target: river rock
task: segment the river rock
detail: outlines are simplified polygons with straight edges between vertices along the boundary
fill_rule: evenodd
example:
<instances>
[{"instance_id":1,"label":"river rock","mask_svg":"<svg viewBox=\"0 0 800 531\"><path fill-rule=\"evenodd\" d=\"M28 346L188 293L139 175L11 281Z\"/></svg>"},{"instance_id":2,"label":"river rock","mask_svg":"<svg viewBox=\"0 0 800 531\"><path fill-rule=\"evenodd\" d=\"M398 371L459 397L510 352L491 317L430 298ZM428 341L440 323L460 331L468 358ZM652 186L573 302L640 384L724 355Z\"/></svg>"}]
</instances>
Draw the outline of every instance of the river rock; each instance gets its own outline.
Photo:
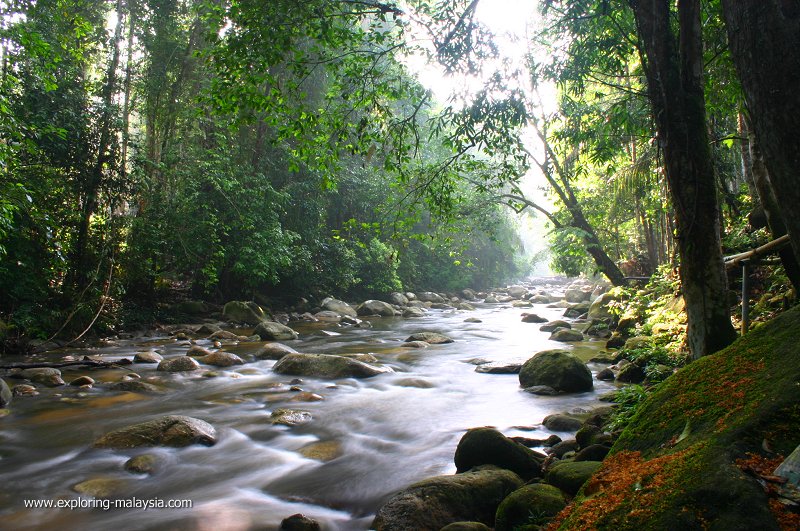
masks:
<instances>
[{"instance_id":1,"label":"river rock","mask_svg":"<svg viewBox=\"0 0 800 531\"><path fill-rule=\"evenodd\" d=\"M265 343L255 354L256 359L278 360L289 354L294 354L298 352L296 350L284 344L271 342L272 343Z\"/></svg>"},{"instance_id":2,"label":"river rock","mask_svg":"<svg viewBox=\"0 0 800 531\"><path fill-rule=\"evenodd\" d=\"M136 474L146 474L151 475L157 472L162 463L162 459L158 455L147 453L130 458L124 465L124 469L129 472Z\"/></svg>"},{"instance_id":3,"label":"river rock","mask_svg":"<svg viewBox=\"0 0 800 531\"><path fill-rule=\"evenodd\" d=\"M343 454L341 443L339 441L332 440L328 441L319 441L311 443L299 449L298 452L306 458L326 462L331 461L339 457Z\"/></svg>"},{"instance_id":4,"label":"river rock","mask_svg":"<svg viewBox=\"0 0 800 531\"><path fill-rule=\"evenodd\" d=\"M645 380L646 375L643 369L634 363L629 363L620 369L616 376L616 380L625 383L640 383Z\"/></svg>"},{"instance_id":5,"label":"river rock","mask_svg":"<svg viewBox=\"0 0 800 531\"><path fill-rule=\"evenodd\" d=\"M192 417L176 415L171 415L122 428L111 432L94 441L94 448L104 448L121 449L148 446L158 446L181 447L197 444L212 446L216 443L216 431L213 426L202 420Z\"/></svg>"},{"instance_id":6,"label":"river rock","mask_svg":"<svg viewBox=\"0 0 800 531\"><path fill-rule=\"evenodd\" d=\"M454 341L451 338L442 334L431 332L422 332L413 334L404 341L408 342L419 341L425 342L429 344L440 344L451 343Z\"/></svg>"},{"instance_id":7,"label":"river rock","mask_svg":"<svg viewBox=\"0 0 800 531\"><path fill-rule=\"evenodd\" d=\"M497 510L494 531L514 531L529 526L545 525L566 506L566 500L562 492L557 488L551 485L541 483L537 484L526 485L512 493L502 501Z\"/></svg>"},{"instance_id":8,"label":"river rock","mask_svg":"<svg viewBox=\"0 0 800 531\"><path fill-rule=\"evenodd\" d=\"M402 344L401 343L401 347L406 348L427 348L431 345L430 344L424 341L407 341Z\"/></svg>"},{"instance_id":9,"label":"river rock","mask_svg":"<svg viewBox=\"0 0 800 531\"><path fill-rule=\"evenodd\" d=\"M475 372L489 374L519 374L522 364L493 362L491 363L482 364L476 367Z\"/></svg>"},{"instance_id":10,"label":"river rock","mask_svg":"<svg viewBox=\"0 0 800 531\"><path fill-rule=\"evenodd\" d=\"M12 396L16 397L25 396L35 396L39 394L39 393L34 386L25 384L19 384L14 386L11 390Z\"/></svg>"},{"instance_id":11,"label":"river rock","mask_svg":"<svg viewBox=\"0 0 800 531\"><path fill-rule=\"evenodd\" d=\"M458 472L463 472L477 466L490 464L512 471L522 478L527 480L541 475L541 458L533 451L507 437L495 429L489 428L475 428L467 431L465 435L460 440L455 453L454 460Z\"/></svg>"},{"instance_id":12,"label":"river rock","mask_svg":"<svg viewBox=\"0 0 800 531\"><path fill-rule=\"evenodd\" d=\"M602 463L594 461L582 461L578 462L563 461L554 464L548 471L546 477L547 482L572 496L576 494L587 480L601 467Z\"/></svg>"},{"instance_id":13,"label":"river rock","mask_svg":"<svg viewBox=\"0 0 800 531\"><path fill-rule=\"evenodd\" d=\"M606 367L598 372L595 376L597 380L602 381L613 381L615 378L614 372L610 368Z\"/></svg>"},{"instance_id":14,"label":"river rock","mask_svg":"<svg viewBox=\"0 0 800 531\"><path fill-rule=\"evenodd\" d=\"M447 302L442 296L436 293L430 292L422 292L417 294L417 298L419 301L431 303L443 303Z\"/></svg>"},{"instance_id":15,"label":"river rock","mask_svg":"<svg viewBox=\"0 0 800 531\"><path fill-rule=\"evenodd\" d=\"M593 382L591 373L584 363L571 353L561 350L549 350L540 352L524 363L519 375L520 384L524 388L540 385L545 385L551 387L557 391L565 393L587 391L593 389Z\"/></svg>"},{"instance_id":16,"label":"river rock","mask_svg":"<svg viewBox=\"0 0 800 531\"><path fill-rule=\"evenodd\" d=\"M400 306L404 306L408 304L409 300L404 294L397 292L391 292L388 298L390 302L395 305Z\"/></svg>"},{"instance_id":17,"label":"river rock","mask_svg":"<svg viewBox=\"0 0 800 531\"><path fill-rule=\"evenodd\" d=\"M137 353L134 357L134 363L158 363L163 360L162 356L155 352L150 351L146 352Z\"/></svg>"},{"instance_id":18,"label":"river rock","mask_svg":"<svg viewBox=\"0 0 800 531\"><path fill-rule=\"evenodd\" d=\"M515 299L520 299L526 294L528 290L523 286L515 285L508 288L507 292L509 296Z\"/></svg>"},{"instance_id":19,"label":"river rock","mask_svg":"<svg viewBox=\"0 0 800 531\"><path fill-rule=\"evenodd\" d=\"M355 309L347 303L343 301L329 297L323 300L321 304L321 309L332 311L342 316L357 317L357 313Z\"/></svg>"},{"instance_id":20,"label":"river rock","mask_svg":"<svg viewBox=\"0 0 800 531\"><path fill-rule=\"evenodd\" d=\"M456 304L456 309L463 311L474 311L475 309L476 308L472 305L468 303L464 302L460 302Z\"/></svg>"},{"instance_id":21,"label":"river rock","mask_svg":"<svg viewBox=\"0 0 800 531\"><path fill-rule=\"evenodd\" d=\"M512 307L515 308L528 308L532 307L532 303L530 301L526 300L514 300L512 303ZM543 320L539 322L546 322L546 320Z\"/></svg>"},{"instance_id":22,"label":"river rock","mask_svg":"<svg viewBox=\"0 0 800 531\"><path fill-rule=\"evenodd\" d=\"M476 521L489 525L493 524L497 507L504 498L522 485L522 480L511 471L492 468L467 472L450 476L434 477L415 483L392 497L379 510L370 528L379 531L438 530L448 524L461 521Z\"/></svg>"},{"instance_id":23,"label":"river rock","mask_svg":"<svg viewBox=\"0 0 800 531\"><path fill-rule=\"evenodd\" d=\"M124 480L116 478L94 478L83 481L77 484L72 487L75 491L83 495L95 498L110 498L116 496L129 484Z\"/></svg>"},{"instance_id":24,"label":"river rock","mask_svg":"<svg viewBox=\"0 0 800 531\"><path fill-rule=\"evenodd\" d=\"M571 324L566 321L562 320L551 321L546 323L540 327L540 331L549 332L553 332L559 329L570 329L572 328Z\"/></svg>"},{"instance_id":25,"label":"river rock","mask_svg":"<svg viewBox=\"0 0 800 531\"><path fill-rule=\"evenodd\" d=\"M54 368L29 368L21 371L18 376L36 383L39 383L48 387L56 387L65 385L65 383L61 376L61 371Z\"/></svg>"},{"instance_id":26,"label":"river rock","mask_svg":"<svg viewBox=\"0 0 800 531\"><path fill-rule=\"evenodd\" d=\"M318 522L302 514L299 513L283 519L277 531L320 531L321 528Z\"/></svg>"},{"instance_id":27,"label":"river rock","mask_svg":"<svg viewBox=\"0 0 800 531\"><path fill-rule=\"evenodd\" d=\"M135 379L129 379L110 384L107 388L113 391L118 391L140 393L160 393L161 391L159 388L152 384Z\"/></svg>"},{"instance_id":28,"label":"river rock","mask_svg":"<svg viewBox=\"0 0 800 531\"><path fill-rule=\"evenodd\" d=\"M279 425L283 425L291 427L307 424L313 420L311 413L306 411L287 409L277 409L271 413L270 419L272 424Z\"/></svg>"},{"instance_id":29,"label":"river rock","mask_svg":"<svg viewBox=\"0 0 800 531\"><path fill-rule=\"evenodd\" d=\"M292 402L314 402L323 401L324 397L318 394L306 391L301 391L294 395L289 401Z\"/></svg>"},{"instance_id":30,"label":"river rock","mask_svg":"<svg viewBox=\"0 0 800 531\"><path fill-rule=\"evenodd\" d=\"M198 357L202 357L207 356L212 354L212 351L198 345L192 345L186 353L187 356Z\"/></svg>"},{"instance_id":31,"label":"river rock","mask_svg":"<svg viewBox=\"0 0 800 531\"><path fill-rule=\"evenodd\" d=\"M602 294L591 303L588 314L588 318L609 321L615 318L615 315L611 312L612 303L620 302L626 297L623 291L615 288L607 292Z\"/></svg>"},{"instance_id":32,"label":"river rock","mask_svg":"<svg viewBox=\"0 0 800 531\"><path fill-rule=\"evenodd\" d=\"M222 330L222 329L219 325L211 323L205 323L198 328L195 333L199 335L208 336Z\"/></svg>"},{"instance_id":33,"label":"river rock","mask_svg":"<svg viewBox=\"0 0 800 531\"><path fill-rule=\"evenodd\" d=\"M229 301L223 308L223 315L226 320L253 325L257 325L262 321L269 317L260 306L251 301Z\"/></svg>"},{"instance_id":34,"label":"river rock","mask_svg":"<svg viewBox=\"0 0 800 531\"><path fill-rule=\"evenodd\" d=\"M482 323L483 321L481 319L473 317L471 317L464 320L465 323Z\"/></svg>"},{"instance_id":35,"label":"river rock","mask_svg":"<svg viewBox=\"0 0 800 531\"><path fill-rule=\"evenodd\" d=\"M583 461L603 461L610 451L610 446L599 444L592 444L580 450L575 456L574 460L578 462Z\"/></svg>"},{"instance_id":36,"label":"river rock","mask_svg":"<svg viewBox=\"0 0 800 531\"><path fill-rule=\"evenodd\" d=\"M216 342L224 340L227 341L248 341L248 336L242 336L226 330L219 330L209 335L208 339L214 340Z\"/></svg>"},{"instance_id":37,"label":"river rock","mask_svg":"<svg viewBox=\"0 0 800 531\"><path fill-rule=\"evenodd\" d=\"M582 333L578 330L566 329L558 329L553 332L549 338L550 340L562 342L572 342L583 341L584 337Z\"/></svg>"},{"instance_id":38,"label":"river rock","mask_svg":"<svg viewBox=\"0 0 800 531\"><path fill-rule=\"evenodd\" d=\"M395 310L391 305L383 301L377 300L367 300L360 304L356 309L358 316L379 315L385 317L391 317L395 315Z\"/></svg>"},{"instance_id":39,"label":"river rock","mask_svg":"<svg viewBox=\"0 0 800 531\"><path fill-rule=\"evenodd\" d=\"M587 302L580 302L582 303L575 304L565 310L564 316L568 318L577 318L587 313L591 305Z\"/></svg>"},{"instance_id":40,"label":"river rock","mask_svg":"<svg viewBox=\"0 0 800 531\"><path fill-rule=\"evenodd\" d=\"M491 304L495 304L500 303L498 299L495 295L491 294L484 298L484 303Z\"/></svg>"},{"instance_id":41,"label":"river rock","mask_svg":"<svg viewBox=\"0 0 800 531\"><path fill-rule=\"evenodd\" d=\"M582 288L570 288L565 291L565 300L570 303L582 303L588 301L592 292Z\"/></svg>"},{"instance_id":42,"label":"river rock","mask_svg":"<svg viewBox=\"0 0 800 531\"><path fill-rule=\"evenodd\" d=\"M5 408L12 400L13 395L12 391L4 380L0 378L0 408Z\"/></svg>"},{"instance_id":43,"label":"river rock","mask_svg":"<svg viewBox=\"0 0 800 531\"><path fill-rule=\"evenodd\" d=\"M541 317L536 314L522 313L522 322L527 323L546 323L547 319Z\"/></svg>"},{"instance_id":44,"label":"river rock","mask_svg":"<svg viewBox=\"0 0 800 531\"><path fill-rule=\"evenodd\" d=\"M259 336L263 340L291 340L299 338L297 332L287 326L281 324L276 322L268 321L263 321L254 329L254 334Z\"/></svg>"},{"instance_id":45,"label":"river rock","mask_svg":"<svg viewBox=\"0 0 800 531\"><path fill-rule=\"evenodd\" d=\"M341 378L367 378L391 371L387 368L377 367L352 359L342 356L319 354L301 354L289 354L280 359L273 368L276 373L297 376L309 376L334 379Z\"/></svg>"},{"instance_id":46,"label":"river rock","mask_svg":"<svg viewBox=\"0 0 800 531\"><path fill-rule=\"evenodd\" d=\"M426 315L426 311L422 308L414 307L408 307L404 309L402 316L406 318L414 318L423 317Z\"/></svg>"},{"instance_id":47,"label":"river rock","mask_svg":"<svg viewBox=\"0 0 800 531\"><path fill-rule=\"evenodd\" d=\"M342 315L330 310L323 310L313 315L314 319L318 321L326 322L331 323L338 323L342 321Z\"/></svg>"},{"instance_id":48,"label":"river rock","mask_svg":"<svg viewBox=\"0 0 800 531\"><path fill-rule=\"evenodd\" d=\"M405 378L393 382L394 385L402 387L410 387L415 388L426 389L435 387L435 385L427 380L414 378Z\"/></svg>"},{"instance_id":49,"label":"river rock","mask_svg":"<svg viewBox=\"0 0 800 531\"><path fill-rule=\"evenodd\" d=\"M477 299L477 297L475 291L471 289L468 288L461 291L460 294L462 298L469 301L473 301Z\"/></svg>"},{"instance_id":50,"label":"river rock","mask_svg":"<svg viewBox=\"0 0 800 531\"><path fill-rule=\"evenodd\" d=\"M77 387L86 386L90 386L94 384L95 380L89 376L83 375L72 380L69 385Z\"/></svg>"},{"instance_id":51,"label":"river rock","mask_svg":"<svg viewBox=\"0 0 800 531\"><path fill-rule=\"evenodd\" d=\"M201 363L218 367L229 367L235 365L244 365L244 360L237 355L222 351L218 351L209 354L198 359Z\"/></svg>"},{"instance_id":52,"label":"river rock","mask_svg":"<svg viewBox=\"0 0 800 531\"><path fill-rule=\"evenodd\" d=\"M572 439L567 439L556 444L552 446L548 452L550 455L555 457L559 459L563 458L566 454L579 451L580 447L576 440Z\"/></svg>"},{"instance_id":53,"label":"river rock","mask_svg":"<svg viewBox=\"0 0 800 531\"><path fill-rule=\"evenodd\" d=\"M577 432L582 426L583 422L579 419L568 415L560 414L553 414L545 417L542 423L545 427L553 431L570 432Z\"/></svg>"},{"instance_id":54,"label":"river rock","mask_svg":"<svg viewBox=\"0 0 800 531\"><path fill-rule=\"evenodd\" d=\"M199 364L193 357L187 356L180 356L169 359L166 359L160 362L157 368L158 371L171 372L184 372L196 370L200 368Z\"/></svg>"}]
</instances>

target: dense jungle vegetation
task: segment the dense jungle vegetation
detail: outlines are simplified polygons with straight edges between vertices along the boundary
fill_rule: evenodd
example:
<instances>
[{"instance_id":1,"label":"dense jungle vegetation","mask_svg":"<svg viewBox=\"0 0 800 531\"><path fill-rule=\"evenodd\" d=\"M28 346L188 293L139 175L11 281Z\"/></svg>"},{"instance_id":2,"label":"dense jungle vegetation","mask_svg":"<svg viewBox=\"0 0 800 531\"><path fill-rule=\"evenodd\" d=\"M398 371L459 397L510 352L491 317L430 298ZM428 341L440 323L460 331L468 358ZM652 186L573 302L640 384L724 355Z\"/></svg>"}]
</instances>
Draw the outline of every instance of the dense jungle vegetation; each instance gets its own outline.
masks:
<instances>
[{"instance_id":1,"label":"dense jungle vegetation","mask_svg":"<svg viewBox=\"0 0 800 531\"><path fill-rule=\"evenodd\" d=\"M512 214L524 211L547 217L553 269L570 275L601 272L616 286L628 277L679 272L689 322L688 345L695 358L720 349L735 338L724 258L788 233L792 244L781 251L781 263L756 272L756 294L782 292L799 281L798 140L792 120L800 110L800 9L794 1L542 1L531 17L526 65L505 62L493 36L475 15L479 1L272 0L268 2L199 0L14 0L3 4L0 20L0 310L5 338L70 338L92 326L100 329L154 318L160 303L182 297L220 302L237 297L291 304L303 297L374 296L402 289L485 287L527 273ZM476 76L486 84L481 91L437 102L408 65L421 56L451 73ZM550 209L524 193L523 177L530 171L539 176L554 207ZM538 89L553 85L559 90L555 109L541 101Z\"/></svg>"}]
</instances>

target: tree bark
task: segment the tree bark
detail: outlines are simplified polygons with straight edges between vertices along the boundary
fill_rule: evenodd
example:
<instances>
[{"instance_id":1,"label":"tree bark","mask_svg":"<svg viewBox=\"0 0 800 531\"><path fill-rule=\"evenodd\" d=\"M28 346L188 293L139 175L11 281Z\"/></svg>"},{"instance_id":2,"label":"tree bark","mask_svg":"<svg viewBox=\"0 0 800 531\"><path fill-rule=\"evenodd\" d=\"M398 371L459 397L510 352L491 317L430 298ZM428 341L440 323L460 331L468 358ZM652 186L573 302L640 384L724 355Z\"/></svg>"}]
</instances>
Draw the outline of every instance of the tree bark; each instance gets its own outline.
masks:
<instances>
[{"instance_id":1,"label":"tree bark","mask_svg":"<svg viewBox=\"0 0 800 531\"><path fill-rule=\"evenodd\" d=\"M800 3L796 0L722 0L731 51L744 92L752 123L762 151L772 189L786 225L796 260L800 261L800 216L796 206L800 204L800 137L797 130L797 118L800 114Z\"/></svg>"},{"instance_id":2,"label":"tree bark","mask_svg":"<svg viewBox=\"0 0 800 531\"><path fill-rule=\"evenodd\" d=\"M727 284L719 233L720 221L714 168L707 130L702 76L703 66L700 0L679 0L678 7L679 37L672 32L670 0L628 0L635 16L643 54L642 60L648 83L648 93L664 158L667 179L675 211L678 249L681 257L680 274L688 321L687 339L692 357L696 359L724 348L736 338L730 317Z\"/></svg>"}]
</instances>

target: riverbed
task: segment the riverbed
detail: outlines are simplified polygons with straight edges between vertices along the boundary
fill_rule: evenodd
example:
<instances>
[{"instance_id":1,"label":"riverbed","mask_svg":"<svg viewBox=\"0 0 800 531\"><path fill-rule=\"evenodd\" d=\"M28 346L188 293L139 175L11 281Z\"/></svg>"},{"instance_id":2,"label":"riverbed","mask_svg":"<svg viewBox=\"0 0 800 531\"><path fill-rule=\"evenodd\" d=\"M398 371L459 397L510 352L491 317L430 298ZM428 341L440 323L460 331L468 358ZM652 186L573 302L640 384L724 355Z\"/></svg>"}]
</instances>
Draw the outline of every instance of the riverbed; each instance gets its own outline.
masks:
<instances>
[{"instance_id":1,"label":"riverbed","mask_svg":"<svg viewBox=\"0 0 800 531\"><path fill-rule=\"evenodd\" d=\"M592 392L551 397L534 395L521 391L517 375L476 373L476 359L498 362L523 362L540 350L565 347L587 361L605 345L601 340L567 344L550 341L539 325L521 322L521 312L533 312L549 320L562 319L563 309L540 304L524 309L505 304L477 304L475 311L431 310L422 318L370 318L371 328L343 327L328 323L289 323L301 335L299 340L283 342L302 353L370 353L393 372L366 379L325 380L305 377L300 381L271 372L275 361L257 361L230 369L205 368L189 373L157 373L155 365L135 364L122 369L63 370L66 382L85 373L98 381L94 388L40 388L40 396L14 398L10 414L0 420L0 529L165 530L227 530L276 529L284 517L302 512L330 530L367 530L378 508L393 493L422 478L455 472L453 456L457 443L467 428L492 425L507 435L544 438L553 433L540 425L547 414L598 407L599 397L614 388L614 384L596 381ZM94 449L91 442L108 431L169 414L187 415L207 421L217 429L218 441L215 446L120 450ZM25 509L25 500L89 500L74 492L74 485L91 478L116 479L116 497L145 500L191 500L191 509L117 508ZM51 353L51 360L88 355L113 360L153 349L166 357L185 354L190 343L165 336L117 340L108 346ZM131 370L165 390L163 395L105 391L102 383L118 381ZM455 342L417 350L399 346L411 333L428 331L446 334ZM130 457L145 453L157 454L159 465L155 475L131 474L122 467ZM293 427L272 424L271 413L280 407L310 412L311 422ZM223 349L243 356L255 352L263 343L223 344ZM212 341L197 339L196 343L211 349ZM594 374L603 366L588 364ZM464 322L471 317L482 322Z\"/></svg>"}]
</instances>

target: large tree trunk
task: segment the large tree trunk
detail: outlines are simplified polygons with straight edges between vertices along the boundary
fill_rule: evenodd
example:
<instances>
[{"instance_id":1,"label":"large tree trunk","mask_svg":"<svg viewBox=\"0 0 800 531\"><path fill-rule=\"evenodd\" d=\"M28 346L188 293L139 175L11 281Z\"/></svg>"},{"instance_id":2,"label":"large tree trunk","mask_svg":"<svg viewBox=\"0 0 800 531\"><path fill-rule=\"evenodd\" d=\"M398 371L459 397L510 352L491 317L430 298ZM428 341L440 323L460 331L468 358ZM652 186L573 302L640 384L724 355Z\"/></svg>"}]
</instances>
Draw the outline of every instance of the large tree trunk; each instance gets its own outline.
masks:
<instances>
[{"instance_id":1,"label":"large tree trunk","mask_svg":"<svg viewBox=\"0 0 800 531\"><path fill-rule=\"evenodd\" d=\"M800 114L800 2L796 0L722 0L723 7L732 55L743 87L753 126L763 153L771 185L790 238L795 257L800 261L800 217L797 207L800 203L800 136L797 129L797 118Z\"/></svg>"},{"instance_id":2,"label":"large tree trunk","mask_svg":"<svg viewBox=\"0 0 800 531\"><path fill-rule=\"evenodd\" d=\"M687 338L693 359L710 354L730 344L736 337L730 318L727 284L719 233L720 222L714 168L706 126L702 71L702 42L699 0L682 0L678 1L679 42L672 30L670 15L671 0L628 0L634 12L643 50L643 62L648 82L648 90L660 143L663 150L668 183L675 211L678 246L681 258L680 273L688 320Z\"/></svg>"},{"instance_id":3,"label":"large tree trunk","mask_svg":"<svg viewBox=\"0 0 800 531\"><path fill-rule=\"evenodd\" d=\"M748 142L748 158L750 162L755 188L770 231L774 240L787 234L786 226L769 182L769 176L758 141L753 132L748 118L745 125ZM790 247L783 247L778 253L787 276L796 292L800 292L800 265Z\"/></svg>"}]
</instances>

